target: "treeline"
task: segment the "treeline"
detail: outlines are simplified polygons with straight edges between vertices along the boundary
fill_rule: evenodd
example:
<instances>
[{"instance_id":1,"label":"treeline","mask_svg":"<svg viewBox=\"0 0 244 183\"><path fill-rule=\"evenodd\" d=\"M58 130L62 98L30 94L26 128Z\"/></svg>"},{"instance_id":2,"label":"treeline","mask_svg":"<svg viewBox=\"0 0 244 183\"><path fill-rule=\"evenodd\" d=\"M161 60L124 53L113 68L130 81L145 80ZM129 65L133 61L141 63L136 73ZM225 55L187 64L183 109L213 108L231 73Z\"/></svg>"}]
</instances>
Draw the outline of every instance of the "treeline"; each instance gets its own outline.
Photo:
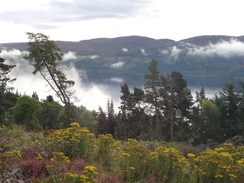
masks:
<instances>
[{"instance_id":1,"label":"treeline","mask_svg":"<svg viewBox=\"0 0 244 183\"><path fill-rule=\"evenodd\" d=\"M72 110L76 113L76 118L81 125L86 127L97 135L102 134L112 134L115 138L123 140L130 138L135 138L141 140L187 141L191 140L194 144L205 143L210 139L214 140L218 142L222 142L237 135L243 135L244 129L244 84L240 83L240 89L236 89L232 80L228 81L223 88L214 98L210 99L206 98L204 88L197 92L194 100L190 90L187 86L187 83L180 72L172 72L166 76L162 76L157 69L158 62L153 59L148 67L148 73L144 74L145 82L144 89L135 88L131 92L127 84L121 85L121 104L119 108L119 112L115 113L113 101L108 101L106 110L99 107L98 111L89 111L83 106L78 107L73 105ZM11 92L12 88L7 87L6 81L14 81L1 73L1 85L0 100L1 104L0 111L0 125L7 125L17 124L25 126L27 130L41 130L60 129L68 127L70 123L73 119L69 116L69 111L62 105L54 100L52 96L48 96L43 100L39 100L38 95L35 91L32 96L21 96L20 94ZM4 59L1 59L1 68L3 71ZM9 72L13 67L9 66Z\"/></svg>"},{"instance_id":2,"label":"treeline","mask_svg":"<svg viewBox=\"0 0 244 183\"><path fill-rule=\"evenodd\" d=\"M244 132L244 83L240 83L240 86L235 87L233 78L226 82L222 90L211 99L206 97L204 87L202 87L200 91L196 92L195 99L187 85L187 81L184 79L182 74L178 72L172 72L165 76L161 75L157 67L159 63L153 59L148 67L148 72L144 76L145 80L144 89L139 88L135 88L131 92L127 84L121 85L121 103L119 112L115 117L114 127L113 125L114 133L112 133L116 138L121 139L133 138L145 140L183 141L187 141L196 144L207 143L209 139L219 142L223 142L238 135L243 136ZM105 128L112 125L110 117L112 115L108 113L108 120L101 120L106 118L99 118L98 123L101 129ZM104 116L104 112L100 111L98 116ZM109 131L97 131L100 133L105 133Z\"/></svg>"},{"instance_id":3,"label":"treeline","mask_svg":"<svg viewBox=\"0 0 244 183\"><path fill-rule=\"evenodd\" d=\"M42 34L27 33L30 39L29 48L30 53L28 58L34 61L34 73L39 72L55 92L63 105L54 100L52 96L48 96L43 100L39 100L38 95L35 91L32 96L22 96L18 93L12 93L13 89L7 85L15 80L8 75L15 66L6 64L4 59L0 57L0 125L6 125L19 124L25 126L27 130L45 130L66 128L73 121L79 122L81 126L86 127L92 132L97 135L102 134L111 134L117 139L125 140L129 138L135 138L141 140L187 141L196 144L205 143L210 139L218 142L222 142L235 136L239 135L243 136L244 130L244 82L238 86L234 86L233 78L226 82L221 92L220 92L210 99L206 97L204 88L197 92L194 99L185 79L181 73L176 71L163 76L158 69L158 61L152 60L148 67L148 72L144 74L145 83L143 88L133 88L132 92L126 83L121 86L121 103L119 107L119 112L115 113L113 102L108 100L107 109L103 110L100 106L98 111L89 111L83 106L74 106L69 98L74 95L69 88L75 85L73 81L67 79L63 73L58 69L58 64L62 59L62 54L60 54L60 50L54 42L48 40L48 37Z\"/></svg>"}]
</instances>

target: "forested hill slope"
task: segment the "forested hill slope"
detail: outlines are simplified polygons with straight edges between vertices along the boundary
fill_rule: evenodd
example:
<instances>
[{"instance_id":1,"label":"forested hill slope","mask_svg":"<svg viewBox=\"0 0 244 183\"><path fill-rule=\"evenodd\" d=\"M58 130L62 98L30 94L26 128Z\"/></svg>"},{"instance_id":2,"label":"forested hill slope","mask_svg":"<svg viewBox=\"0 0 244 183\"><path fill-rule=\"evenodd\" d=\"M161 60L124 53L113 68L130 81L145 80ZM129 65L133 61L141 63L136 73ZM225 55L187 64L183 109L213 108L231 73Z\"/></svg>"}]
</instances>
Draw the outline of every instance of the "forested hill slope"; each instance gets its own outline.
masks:
<instances>
[{"instance_id":1,"label":"forested hill slope","mask_svg":"<svg viewBox=\"0 0 244 183\"><path fill-rule=\"evenodd\" d=\"M146 37L134 36L110 38L102 38L87 40L77 42L55 41L63 52L75 52L77 59L72 61L66 62L67 64L71 62L79 69L86 70L88 81L99 82L125 82L131 85L140 85L144 82L143 77L149 63L153 58L159 61L159 69L163 75L173 71L177 71L181 72L190 85L210 87L222 87L224 83L233 75L237 83L244 80L244 36L237 37L227 36L202 36L194 37L178 41L167 39L154 39ZM27 49L26 43L10 43L8 44L1 44L1 50L14 48L23 51ZM111 78L117 78L117 80L111 80Z\"/></svg>"}]
</instances>

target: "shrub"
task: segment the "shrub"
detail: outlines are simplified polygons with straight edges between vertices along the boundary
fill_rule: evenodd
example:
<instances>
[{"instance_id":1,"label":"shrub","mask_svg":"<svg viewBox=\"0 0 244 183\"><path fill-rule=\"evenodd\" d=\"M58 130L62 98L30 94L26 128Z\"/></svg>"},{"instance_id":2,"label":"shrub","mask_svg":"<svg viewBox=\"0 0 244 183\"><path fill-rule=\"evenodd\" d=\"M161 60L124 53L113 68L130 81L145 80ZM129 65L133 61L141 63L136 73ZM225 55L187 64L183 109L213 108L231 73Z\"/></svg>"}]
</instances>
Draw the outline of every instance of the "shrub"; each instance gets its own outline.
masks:
<instances>
[{"instance_id":1,"label":"shrub","mask_svg":"<svg viewBox=\"0 0 244 183\"><path fill-rule=\"evenodd\" d=\"M20 157L21 156L20 151L14 150L10 151L5 151L4 153L0 153L0 175L9 171L12 165L14 165L17 161L18 157Z\"/></svg>"},{"instance_id":2,"label":"shrub","mask_svg":"<svg viewBox=\"0 0 244 183\"><path fill-rule=\"evenodd\" d=\"M187 159L185 158L181 152L173 148L169 148L163 147L159 146L161 147L156 148L154 152L151 152L149 159L150 161L150 167L149 169L153 177L155 177L156 181L159 182L184 182L184 169L187 163Z\"/></svg>"},{"instance_id":3,"label":"shrub","mask_svg":"<svg viewBox=\"0 0 244 183\"><path fill-rule=\"evenodd\" d=\"M97 174L98 174L96 167L92 166L86 166L84 169L83 174L79 175L79 174L66 173L64 179L65 183L94 183L98 181L95 179Z\"/></svg>"},{"instance_id":4,"label":"shrub","mask_svg":"<svg viewBox=\"0 0 244 183\"><path fill-rule=\"evenodd\" d=\"M46 165L50 164L50 160L46 159L38 160L40 159L31 159L27 160L23 160L18 164L14 166L20 168L23 170L23 174L26 178L30 178L33 179L45 177L49 175L48 171L46 169Z\"/></svg>"},{"instance_id":5,"label":"shrub","mask_svg":"<svg viewBox=\"0 0 244 183\"><path fill-rule=\"evenodd\" d=\"M244 181L244 148L243 146L235 147L231 144L225 144L225 146L223 147L217 148L213 150L209 149L206 150L201 153L201 155L196 158L194 158L190 161L191 165L195 167L195 171L193 171L195 175L196 178L197 176L201 183L202 182L218 182L225 183L238 182L242 182L243 179Z\"/></svg>"},{"instance_id":6,"label":"shrub","mask_svg":"<svg viewBox=\"0 0 244 183\"><path fill-rule=\"evenodd\" d=\"M105 135L99 135L97 141L97 149L95 158L98 163L106 170L110 170L111 169L111 165L115 156L115 155L117 151L118 145L111 134L107 134Z\"/></svg>"},{"instance_id":7,"label":"shrub","mask_svg":"<svg viewBox=\"0 0 244 183\"><path fill-rule=\"evenodd\" d=\"M58 130L51 134L49 141L50 147L53 150L62 152L67 156L71 158L78 157L82 158L86 157L92 152L94 144L94 134L89 132L90 131L85 128L81 128L79 124L77 123L71 123L71 127L69 128Z\"/></svg>"},{"instance_id":8,"label":"shrub","mask_svg":"<svg viewBox=\"0 0 244 183\"><path fill-rule=\"evenodd\" d=\"M14 166L15 167L21 168L23 170L23 174L28 178L32 178L33 179L45 177L49 175L47 170L46 169L46 165L50 164L50 159L52 156L52 154L46 149L39 147L37 147L37 148L25 151L26 152L22 152L21 156L19 159L19 163Z\"/></svg>"},{"instance_id":9,"label":"shrub","mask_svg":"<svg viewBox=\"0 0 244 183\"><path fill-rule=\"evenodd\" d=\"M123 149L120 157L116 158L117 162L118 160L124 177L122 178L128 182L133 182L140 181L143 177L147 177L149 171L148 166L148 158L150 154L151 151L147 149L143 146L139 144L137 140L133 139L128 139L128 141Z\"/></svg>"},{"instance_id":10,"label":"shrub","mask_svg":"<svg viewBox=\"0 0 244 183\"><path fill-rule=\"evenodd\" d=\"M42 128L39 122L38 117L38 116L42 110L41 104L37 99L26 96L24 96L19 98L18 99L16 104L13 108L13 113L14 119L16 124L20 124L26 127L27 130L41 130Z\"/></svg>"}]
</instances>

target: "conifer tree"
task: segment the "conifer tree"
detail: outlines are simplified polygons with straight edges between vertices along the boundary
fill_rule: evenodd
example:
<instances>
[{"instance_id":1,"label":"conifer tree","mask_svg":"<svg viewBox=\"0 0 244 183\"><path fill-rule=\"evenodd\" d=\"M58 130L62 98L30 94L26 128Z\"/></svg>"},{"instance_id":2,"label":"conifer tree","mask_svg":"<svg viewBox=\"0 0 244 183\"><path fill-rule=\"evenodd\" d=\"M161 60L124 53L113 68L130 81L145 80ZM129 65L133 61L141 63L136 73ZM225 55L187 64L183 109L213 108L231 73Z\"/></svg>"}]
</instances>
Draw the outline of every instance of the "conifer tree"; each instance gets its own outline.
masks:
<instances>
[{"instance_id":1,"label":"conifer tree","mask_svg":"<svg viewBox=\"0 0 244 183\"><path fill-rule=\"evenodd\" d=\"M7 86L8 83L11 83L17 79L15 78L11 79L9 76L9 74L11 71L15 66L16 65L11 65L5 64L5 59L4 59L0 57L0 92L3 93L8 92L6 91L10 91L14 88Z\"/></svg>"},{"instance_id":2,"label":"conifer tree","mask_svg":"<svg viewBox=\"0 0 244 183\"><path fill-rule=\"evenodd\" d=\"M182 74L178 72L175 71L168 74L166 78L162 79L162 95L165 99L162 101L164 109L163 113L165 118L169 123L170 140L172 141L174 136L178 133L178 138L182 138L182 134L187 132L188 130L189 132L189 126L188 122L190 113L190 109L193 104L193 100L190 89L188 88L187 87L187 83Z\"/></svg>"},{"instance_id":3,"label":"conifer tree","mask_svg":"<svg viewBox=\"0 0 244 183\"><path fill-rule=\"evenodd\" d=\"M13 87L11 87L8 85L16 80L16 78L11 78L9 75L12 70L15 66L16 65L9 65L5 63L5 59L0 57L0 123L6 123L4 124L10 123L11 120L10 120L9 116L10 110L15 104L17 100L18 95L16 95L12 93Z\"/></svg>"},{"instance_id":4,"label":"conifer tree","mask_svg":"<svg viewBox=\"0 0 244 183\"><path fill-rule=\"evenodd\" d=\"M75 95L71 89L71 87L75 84L73 80L68 80L63 72L58 69L59 63L62 59L62 55L60 52L60 48L56 45L54 41L49 40L49 37L43 34L39 33L33 34L35 33L27 33L30 42L28 43L29 47L28 49L30 53L27 58L34 62L34 69L33 74L40 73L43 78L57 95L61 101L65 106L68 112L71 119L78 122L71 100L71 97Z\"/></svg>"},{"instance_id":5,"label":"conifer tree","mask_svg":"<svg viewBox=\"0 0 244 183\"><path fill-rule=\"evenodd\" d=\"M114 107L113 100L109 101L108 99L107 106L107 118L109 130L109 133L113 135L115 138L115 126L116 128L115 118Z\"/></svg>"},{"instance_id":6,"label":"conifer tree","mask_svg":"<svg viewBox=\"0 0 244 183\"><path fill-rule=\"evenodd\" d=\"M108 134L109 132L108 122L107 121L106 114L103 110L101 106L99 106L97 117L98 125L98 131L97 129L98 134Z\"/></svg>"},{"instance_id":7,"label":"conifer tree","mask_svg":"<svg viewBox=\"0 0 244 183\"><path fill-rule=\"evenodd\" d=\"M154 114L155 118L155 134L157 139L161 139L162 133L161 135L162 122L160 118L161 117L161 113L160 109L161 105L160 86L161 88L160 79L160 73L158 70L158 61L153 59L150 63L148 67L149 72L144 75L144 79L146 79L146 81L144 85L145 93L145 102L147 103L149 112Z\"/></svg>"}]
</instances>

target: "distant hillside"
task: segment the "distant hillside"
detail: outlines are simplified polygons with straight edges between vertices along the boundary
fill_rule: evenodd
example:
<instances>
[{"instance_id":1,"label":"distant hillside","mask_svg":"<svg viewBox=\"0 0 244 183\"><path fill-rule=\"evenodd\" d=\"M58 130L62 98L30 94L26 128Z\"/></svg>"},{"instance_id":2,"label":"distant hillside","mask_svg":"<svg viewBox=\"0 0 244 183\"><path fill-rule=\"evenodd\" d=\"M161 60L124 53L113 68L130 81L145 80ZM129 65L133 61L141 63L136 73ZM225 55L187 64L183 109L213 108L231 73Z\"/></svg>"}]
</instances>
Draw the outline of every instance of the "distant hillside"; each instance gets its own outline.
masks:
<instances>
[{"instance_id":1,"label":"distant hillside","mask_svg":"<svg viewBox=\"0 0 244 183\"><path fill-rule=\"evenodd\" d=\"M86 70L88 78L87 82L125 82L131 85L142 85L144 81L143 76L147 71L147 66L152 59L159 60L159 69L164 75L173 71L178 71L182 73L187 80L189 85L195 86L216 87L222 87L232 74L236 78L236 82L244 81L244 36L236 37L220 35L222 36L202 36L194 37L178 41L167 39L160 39L158 40L146 37L134 36L111 38L102 38L87 40L76 42L57 41L58 46L62 49L62 52L74 51L78 59L64 63L68 64L72 62L78 69ZM10 43L8 44L1 44L1 49L18 49L22 51L28 50L26 43Z\"/></svg>"}]
</instances>

